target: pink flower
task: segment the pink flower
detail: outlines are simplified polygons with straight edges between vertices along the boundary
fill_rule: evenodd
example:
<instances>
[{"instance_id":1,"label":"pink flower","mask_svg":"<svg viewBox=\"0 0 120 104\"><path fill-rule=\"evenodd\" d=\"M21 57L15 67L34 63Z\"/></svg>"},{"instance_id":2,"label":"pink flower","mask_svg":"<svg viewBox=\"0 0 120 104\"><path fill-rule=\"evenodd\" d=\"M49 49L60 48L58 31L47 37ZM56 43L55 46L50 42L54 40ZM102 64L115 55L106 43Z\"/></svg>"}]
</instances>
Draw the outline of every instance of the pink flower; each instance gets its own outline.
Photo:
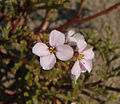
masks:
<instances>
[{"instance_id":1,"label":"pink flower","mask_svg":"<svg viewBox=\"0 0 120 104\"><path fill-rule=\"evenodd\" d=\"M84 39L83 35L82 35L79 33L75 33L75 31L73 30L69 30L66 34L66 42L69 42L71 46L73 46L77 45L77 44L79 40L83 40Z\"/></svg>"},{"instance_id":2,"label":"pink flower","mask_svg":"<svg viewBox=\"0 0 120 104\"><path fill-rule=\"evenodd\" d=\"M62 33L56 30L52 30L54 31L51 31L50 35L49 40L50 47L49 48L46 44L42 43L36 43L32 49L32 52L40 57L40 65L41 65L43 69L48 70L52 69L56 62L56 58L55 56L56 54L57 58L63 61L66 61L72 58L73 56L73 49L69 46L64 44L65 40L65 35Z\"/></svg>"},{"instance_id":3,"label":"pink flower","mask_svg":"<svg viewBox=\"0 0 120 104\"><path fill-rule=\"evenodd\" d=\"M94 57L94 55L93 48L88 49L84 51L82 51L86 48L87 44L84 39L80 41L79 40L77 44L79 55L77 58L77 60L73 66L71 71L72 75L75 80L75 84L76 82L79 77L81 73L82 72L86 72L86 71L90 72L92 69L92 60Z\"/></svg>"}]
</instances>

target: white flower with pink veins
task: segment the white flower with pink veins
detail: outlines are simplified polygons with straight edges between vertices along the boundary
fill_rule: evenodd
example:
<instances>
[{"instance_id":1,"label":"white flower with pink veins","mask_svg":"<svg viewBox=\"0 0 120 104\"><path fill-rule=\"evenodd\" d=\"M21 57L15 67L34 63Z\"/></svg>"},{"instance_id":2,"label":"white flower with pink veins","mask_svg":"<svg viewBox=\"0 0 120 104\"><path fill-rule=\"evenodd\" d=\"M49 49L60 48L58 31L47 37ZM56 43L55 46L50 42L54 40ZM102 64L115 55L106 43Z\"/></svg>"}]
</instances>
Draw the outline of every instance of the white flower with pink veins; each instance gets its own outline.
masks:
<instances>
[{"instance_id":1,"label":"white flower with pink veins","mask_svg":"<svg viewBox=\"0 0 120 104\"><path fill-rule=\"evenodd\" d=\"M70 45L66 45L64 44L65 40L65 35L62 33L56 30L54 30L50 32L49 40L49 44L50 46L49 48L46 44L42 43L38 42L40 43L36 43L32 49L32 52L38 56L40 57L40 64L44 70L49 70L53 68L56 62L56 57L58 58L59 60L66 61L72 58L73 56L73 52L74 54L72 47L68 46ZM55 58L55 54L56 56Z\"/></svg>"},{"instance_id":2,"label":"white flower with pink veins","mask_svg":"<svg viewBox=\"0 0 120 104\"><path fill-rule=\"evenodd\" d=\"M86 48L87 44L84 38L82 38L77 41L76 42L79 55L77 58L76 62L75 63L72 68L71 73L74 79L75 79L75 84L76 82L79 77L81 73L82 72L86 72L86 71L90 72L92 69L92 60L94 57L94 55L93 48L88 49L84 51L82 51Z\"/></svg>"}]
</instances>

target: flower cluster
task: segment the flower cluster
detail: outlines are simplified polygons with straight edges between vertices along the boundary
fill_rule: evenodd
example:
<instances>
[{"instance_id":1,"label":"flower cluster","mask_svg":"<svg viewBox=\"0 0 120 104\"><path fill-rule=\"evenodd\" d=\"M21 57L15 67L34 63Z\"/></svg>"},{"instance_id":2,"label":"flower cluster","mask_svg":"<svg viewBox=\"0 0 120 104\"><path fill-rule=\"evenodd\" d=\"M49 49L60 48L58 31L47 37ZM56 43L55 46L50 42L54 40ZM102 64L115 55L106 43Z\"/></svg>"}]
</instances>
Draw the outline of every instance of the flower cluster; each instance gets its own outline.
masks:
<instances>
[{"instance_id":1,"label":"flower cluster","mask_svg":"<svg viewBox=\"0 0 120 104\"><path fill-rule=\"evenodd\" d=\"M56 30L54 30L50 33L49 38L49 46L48 46L45 44L40 42L35 44L33 48L32 47L32 52L38 56L40 57L40 64L44 70L49 70L53 68L56 62L56 56L59 60L66 61L72 58L74 53L74 52L71 46L77 46L77 50L79 54L76 59L76 61L72 68L71 73L75 80L75 83L82 72L86 72L86 71L90 72L92 68L92 60L94 57L94 53L92 49L93 48L88 49L84 51L82 51L86 48L87 44L83 36L79 33L75 33L75 31L73 30L68 31L65 36L63 33L62 33ZM70 45L66 44L63 43L68 42L69 44Z\"/></svg>"}]
</instances>

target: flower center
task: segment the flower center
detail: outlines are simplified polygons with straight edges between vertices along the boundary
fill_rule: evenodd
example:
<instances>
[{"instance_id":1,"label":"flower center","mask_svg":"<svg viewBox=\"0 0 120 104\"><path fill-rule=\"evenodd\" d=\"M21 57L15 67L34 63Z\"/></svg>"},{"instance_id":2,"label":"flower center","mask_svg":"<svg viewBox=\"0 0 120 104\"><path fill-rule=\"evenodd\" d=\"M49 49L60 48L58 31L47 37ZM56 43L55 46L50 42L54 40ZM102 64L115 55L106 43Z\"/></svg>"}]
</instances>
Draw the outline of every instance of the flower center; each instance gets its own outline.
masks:
<instances>
[{"instance_id":1,"label":"flower center","mask_svg":"<svg viewBox=\"0 0 120 104\"><path fill-rule=\"evenodd\" d=\"M49 49L50 53L55 53L56 52L56 48L54 47L50 47Z\"/></svg>"},{"instance_id":2,"label":"flower center","mask_svg":"<svg viewBox=\"0 0 120 104\"><path fill-rule=\"evenodd\" d=\"M85 59L85 55L83 54L81 54L78 56L78 60L80 60Z\"/></svg>"}]
</instances>

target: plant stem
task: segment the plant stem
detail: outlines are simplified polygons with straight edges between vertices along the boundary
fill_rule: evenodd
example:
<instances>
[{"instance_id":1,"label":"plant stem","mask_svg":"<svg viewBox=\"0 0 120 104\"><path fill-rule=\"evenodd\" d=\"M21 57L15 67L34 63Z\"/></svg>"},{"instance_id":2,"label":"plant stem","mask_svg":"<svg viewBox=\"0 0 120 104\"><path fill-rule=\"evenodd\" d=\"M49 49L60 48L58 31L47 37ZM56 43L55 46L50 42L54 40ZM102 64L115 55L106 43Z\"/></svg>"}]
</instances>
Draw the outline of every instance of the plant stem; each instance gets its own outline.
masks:
<instances>
[{"instance_id":1,"label":"plant stem","mask_svg":"<svg viewBox=\"0 0 120 104\"><path fill-rule=\"evenodd\" d=\"M92 16L82 19L76 18L76 17L72 19L72 20L61 26L57 28L56 29L60 31L66 28L75 24L81 23L84 22L89 21L93 19L108 13L114 10L119 9L120 5L120 2L116 4L107 9L100 12Z\"/></svg>"},{"instance_id":2,"label":"plant stem","mask_svg":"<svg viewBox=\"0 0 120 104\"><path fill-rule=\"evenodd\" d=\"M35 32L37 33L40 33L41 31L45 31L47 28L49 24L48 17L49 17L50 9L46 10L46 13L43 21L38 29L39 30Z\"/></svg>"},{"instance_id":3,"label":"plant stem","mask_svg":"<svg viewBox=\"0 0 120 104\"><path fill-rule=\"evenodd\" d=\"M16 29L20 21L20 20L19 16L16 20L11 21L12 27L11 33L14 34L16 31Z\"/></svg>"},{"instance_id":4,"label":"plant stem","mask_svg":"<svg viewBox=\"0 0 120 104\"><path fill-rule=\"evenodd\" d=\"M74 18L68 22L57 28L50 29L48 30L42 31L42 33L48 33L52 30L54 29L58 30L62 32L66 32L65 29L66 28L73 25L80 23L83 23L91 20L98 17L113 11L113 10L117 10L118 9L119 11L120 6L120 2L116 4L107 9L104 10L91 16L87 17L83 19L80 19L77 17ZM37 34L36 33L36 35L37 35Z\"/></svg>"},{"instance_id":5,"label":"plant stem","mask_svg":"<svg viewBox=\"0 0 120 104\"><path fill-rule=\"evenodd\" d=\"M80 18L83 7L83 4L85 0L81 0L80 5L78 12L77 17Z\"/></svg>"}]
</instances>

